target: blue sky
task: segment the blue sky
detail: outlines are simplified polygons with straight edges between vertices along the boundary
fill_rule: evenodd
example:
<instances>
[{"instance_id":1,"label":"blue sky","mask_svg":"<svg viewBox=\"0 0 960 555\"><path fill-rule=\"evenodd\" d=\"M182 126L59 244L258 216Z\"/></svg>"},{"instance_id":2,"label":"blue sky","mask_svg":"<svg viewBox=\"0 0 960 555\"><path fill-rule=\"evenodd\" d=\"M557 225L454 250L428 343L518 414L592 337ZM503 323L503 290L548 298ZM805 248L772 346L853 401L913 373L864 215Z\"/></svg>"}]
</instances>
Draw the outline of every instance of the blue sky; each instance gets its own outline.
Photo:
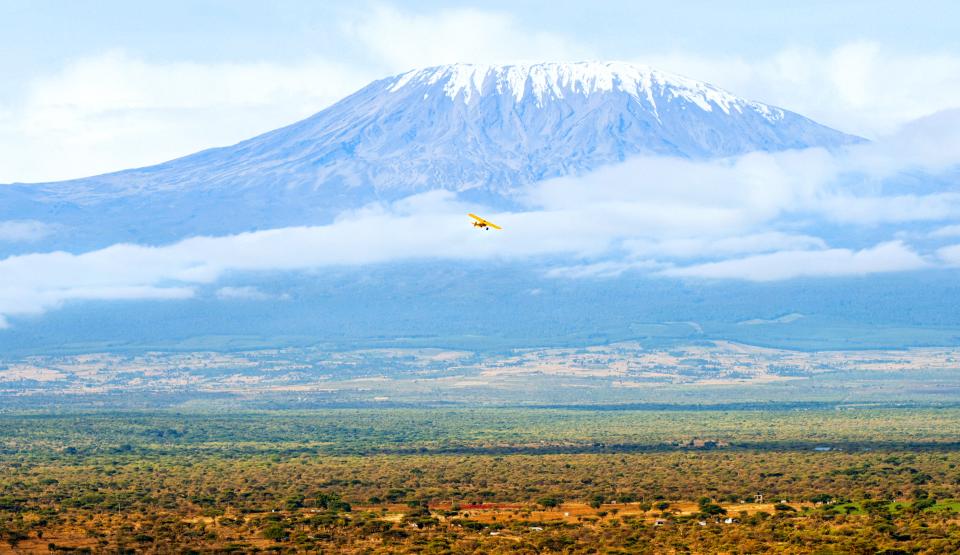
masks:
<instances>
[{"instance_id":1,"label":"blue sky","mask_svg":"<svg viewBox=\"0 0 960 555\"><path fill-rule=\"evenodd\" d=\"M165 1L0 1L0 76L0 183L64 179L158 162L212 146L230 144L312 114L371 80L414 67L457 61L474 62L605 59L641 62L712 83L749 98L783 106L840 129L872 138L891 133L906 121L960 104L960 37L954 23L960 20L960 4L945 1L907 2L651 2L455 2Z\"/></svg>"}]
</instances>

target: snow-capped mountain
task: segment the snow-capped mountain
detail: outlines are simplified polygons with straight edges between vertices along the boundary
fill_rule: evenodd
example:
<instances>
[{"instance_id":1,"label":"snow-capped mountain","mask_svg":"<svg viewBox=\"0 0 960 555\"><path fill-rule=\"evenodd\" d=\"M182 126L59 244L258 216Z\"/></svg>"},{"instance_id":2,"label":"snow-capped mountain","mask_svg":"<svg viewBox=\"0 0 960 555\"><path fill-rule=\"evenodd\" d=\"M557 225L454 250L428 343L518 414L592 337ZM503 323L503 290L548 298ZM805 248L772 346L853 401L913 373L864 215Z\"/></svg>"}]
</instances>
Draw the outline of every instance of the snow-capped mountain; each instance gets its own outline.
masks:
<instances>
[{"instance_id":1,"label":"snow-capped mountain","mask_svg":"<svg viewBox=\"0 0 960 555\"><path fill-rule=\"evenodd\" d=\"M858 140L786 110L743 99L710 85L643 66L621 63L585 62L498 66L458 64L422 69L379 80L308 119L228 147L208 150L159 165L59 183L4 187L0 195L0 219L31 219L90 230L87 234L119 240L163 241L188 235L327 221L338 212L378 198L393 198L440 187L464 192L477 198L499 197L518 185L558 176L585 172L639 154L659 154L698 158L734 155L754 150L776 150L817 146L832 148ZM97 210L96 224L90 224L90 210Z\"/></svg>"}]
</instances>

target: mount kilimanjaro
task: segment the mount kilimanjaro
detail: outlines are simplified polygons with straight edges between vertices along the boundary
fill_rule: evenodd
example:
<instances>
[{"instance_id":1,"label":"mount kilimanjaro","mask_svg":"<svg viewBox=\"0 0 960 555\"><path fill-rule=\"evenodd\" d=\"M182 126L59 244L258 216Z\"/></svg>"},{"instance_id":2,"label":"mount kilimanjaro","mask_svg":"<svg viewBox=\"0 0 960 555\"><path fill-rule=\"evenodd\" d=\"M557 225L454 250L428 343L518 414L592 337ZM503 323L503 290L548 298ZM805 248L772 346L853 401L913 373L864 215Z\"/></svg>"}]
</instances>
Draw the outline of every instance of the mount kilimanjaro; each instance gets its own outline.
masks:
<instances>
[{"instance_id":1,"label":"mount kilimanjaro","mask_svg":"<svg viewBox=\"0 0 960 555\"><path fill-rule=\"evenodd\" d=\"M440 188L457 191L464 199L502 206L518 186L558 176L580 174L642 153L700 159L729 156L757 150L769 151L811 147L835 148L860 140L783 109L743 99L711 85L643 66L621 63L582 62L500 66L457 64L416 70L377 81L307 119L228 147L211 149L154 166L55 183L7 185L0 189L0 220L38 220L62 231L48 238L44 247L78 250L124 241L159 243L199 234L220 234L273 227L329 223L339 212L377 200L392 200L414 193ZM14 244L5 254L17 252Z\"/></svg>"}]
</instances>

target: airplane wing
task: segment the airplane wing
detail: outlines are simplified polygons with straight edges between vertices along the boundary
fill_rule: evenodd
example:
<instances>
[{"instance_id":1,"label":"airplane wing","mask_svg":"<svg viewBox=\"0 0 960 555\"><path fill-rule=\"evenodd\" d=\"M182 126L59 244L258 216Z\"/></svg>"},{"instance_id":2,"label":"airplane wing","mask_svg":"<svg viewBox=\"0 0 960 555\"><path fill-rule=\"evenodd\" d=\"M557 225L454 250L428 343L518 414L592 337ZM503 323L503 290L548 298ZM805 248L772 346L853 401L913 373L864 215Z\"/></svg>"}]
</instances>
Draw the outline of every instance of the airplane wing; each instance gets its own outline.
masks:
<instances>
[{"instance_id":1,"label":"airplane wing","mask_svg":"<svg viewBox=\"0 0 960 555\"><path fill-rule=\"evenodd\" d=\"M501 227L472 213L468 213L467 215L481 223L502 231Z\"/></svg>"}]
</instances>

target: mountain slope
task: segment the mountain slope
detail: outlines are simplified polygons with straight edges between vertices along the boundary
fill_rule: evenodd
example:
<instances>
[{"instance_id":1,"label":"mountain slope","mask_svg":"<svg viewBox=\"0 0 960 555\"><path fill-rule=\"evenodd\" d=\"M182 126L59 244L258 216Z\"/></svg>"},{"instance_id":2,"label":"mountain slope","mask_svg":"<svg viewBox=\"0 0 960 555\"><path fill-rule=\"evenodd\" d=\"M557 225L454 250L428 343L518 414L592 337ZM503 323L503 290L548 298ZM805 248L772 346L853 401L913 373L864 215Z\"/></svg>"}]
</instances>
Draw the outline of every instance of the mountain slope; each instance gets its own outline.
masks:
<instances>
[{"instance_id":1,"label":"mountain slope","mask_svg":"<svg viewBox=\"0 0 960 555\"><path fill-rule=\"evenodd\" d=\"M557 176L581 173L643 153L699 158L733 155L755 150L777 150L815 146L831 148L859 140L785 110L745 100L712 86L645 67L621 63L584 62L503 66L453 65L417 70L377 81L308 119L229 147L208 150L159 165L59 183L4 187L0 193L3 208L0 219L35 219L76 229L65 249L103 240L165 241L182 236L328 221L338 212L377 199L390 199L438 187L467 192L468 197L494 202L519 185ZM90 222L91 209L97 212L96 222Z\"/></svg>"}]
</instances>

